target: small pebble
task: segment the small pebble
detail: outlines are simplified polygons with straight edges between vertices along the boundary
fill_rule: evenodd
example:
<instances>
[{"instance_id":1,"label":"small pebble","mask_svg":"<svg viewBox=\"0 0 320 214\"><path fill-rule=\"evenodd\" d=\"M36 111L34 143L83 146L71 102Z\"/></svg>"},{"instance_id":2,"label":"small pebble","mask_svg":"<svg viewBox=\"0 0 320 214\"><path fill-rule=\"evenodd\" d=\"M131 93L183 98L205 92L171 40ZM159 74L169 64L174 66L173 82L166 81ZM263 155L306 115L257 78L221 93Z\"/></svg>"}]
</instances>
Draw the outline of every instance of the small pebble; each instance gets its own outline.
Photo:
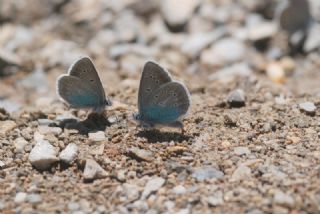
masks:
<instances>
[{"instance_id":1,"label":"small pebble","mask_svg":"<svg viewBox=\"0 0 320 214\"><path fill-rule=\"evenodd\" d=\"M49 134L53 134L57 136L61 134L62 133L62 129L59 127L55 127L43 126L39 126L38 130L40 134L46 135Z\"/></svg>"},{"instance_id":2,"label":"small pebble","mask_svg":"<svg viewBox=\"0 0 320 214\"><path fill-rule=\"evenodd\" d=\"M78 210L80 207L79 203L75 202L69 202L68 205L68 209L72 211Z\"/></svg>"},{"instance_id":3,"label":"small pebble","mask_svg":"<svg viewBox=\"0 0 320 214\"><path fill-rule=\"evenodd\" d=\"M178 194L185 194L186 192L186 188L184 186L180 185L176 186L172 189L172 191L173 193Z\"/></svg>"},{"instance_id":4,"label":"small pebble","mask_svg":"<svg viewBox=\"0 0 320 214\"><path fill-rule=\"evenodd\" d=\"M141 199L145 199L152 193L158 190L164 185L165 181L166 180L160 177L156 177L151 179L150 179L147 183L141 196Z\"/></svg>"},{"instance_id":5,"label":"small pebble","mask_svg":"<svg viewBox=\"0 0 320 214\"><path fill-rule=\"evenodd\" d=\"M102 131L98 131L96 132L90 133L88 134L89 140L96 142L102 141L106 139L105 133Z\"/></svg>"},{"instance_id":6,"label":"small pebble","mask_svg":"<svg viewBox=\"0 0 320 214\"><path fill-rule=\"evenodd\" d=\"M153 153L149 151L142 149L140 149L136 147L132 148L130 148L128 152L128 155L131 157L140 161L151 161L153 158Z\"/></svg>"},{"instance_id":7,"label":"small pebble","mask_svg":"<svg viewBox=\"0 0 320 214\"><path fill-rule=\"evenodd\" d=\"M91 181L91 180L104 178L108 176L108 174L95 160L91 159L87 159L86 162L83 175L85 181Z\"/></svg>"},{"instance_id":8,"label":"small pebble","mask_svg":"<svg viewBox=\"0 0 320 214\"><path fill-rule=\"evenodd\" d=\"M241 89L237 89L233 91L228 95L227 100L227 102L230 107L241 107L245 106L245 94L243 90Z\"/></svg>"},{"instance_id":9,"label":"small pebble","mask_svg":"<svg viewBox=\"0 0 320 214\"><path fill-rule=\"evenodd\" d=\"M240 165L233 173L230 180L232 182L240 181L241 180L248 179L251 175L251 169L248 167L244 165Z\"/></svg>"},{"instance_id":10,"label":"small pebble","mask_svg":"<svg viewBox=\"0 0 320 214\"><path fill-rule=\"evenodd\" d=\"M251 153L249 149L246 147L235 147L234 149L234 153L239 156L243 155L247 155Z\"/></svg>"},{"instance_id":11,"label":"small pebble","mask_svg":"<svg viewBox=\"0 0 320 214\"><path fill-rule=\"evenodd\" d=\"M306 114L310 115L314 115L316 111L317 107L313 104L315 103L309 102L303 102L305 103L300 103L299 106L300 110L305 112Z\"/></svg>"},{"instance_id":12,"label":"small pebble","mask_svg":"<svg viewBox=\"0 0 320 214\"><path fill-rule=\"evenodd\" d=\"M28 143L24 138L21 137L17 138L14 142L15 150L17 153L21 153L25 151L24 150L25 147Z\"/></svg>"},{"instance_id":13,"label":"small pebble","mask_svg":"<svg viewBox=\"0 0 320 214\"><path fill-rule=\"evenodd\" d=\"M293 198L289 195L279 190L277 190L274 195L274 202L279 205L285 206L290 208L295 206L294 205L295 203Z\"/></svg>"},{"instance_id":14,"label":"small pebble","mask_svg":"<svg viewBox=\"0 0 320 214\"><path fill-rule=\"evenodd\" d=\"M4 121L0 121L0 136L5 136L7 133L15 128L16 128L17 124L14 121L10 120L6 120Z\"/></svg>"},{"instance_id":15,"label":"small pebble","mask_svg":"<svg viewBox=\"0 0 320 214\"><path fill-rule=\"evenodd\" d=\"M215 192L214 195L210 196L206 199L207 203L211 206L218 206L223 204L224 203L223 194L220 190L219 192Z\"/></svg>"},{"instance_id":16,"label":"small pebble","mask_svg":"<svg viewBox=\"0 0 320 214\"><path fill-rule=\"evenodd\" d=\"M17 203L21 203L25 201L27 197L27 193L23 192L18 192L15 197L14 202Z\"/></svg>"},{"instance_id":17,"label":"small pebble","mask_svg":"<svg viewBox=\"0 0 320 214\"><path fill-rule=\"evenodd\" d=\"M274 62L267 65L266 71L268 78L272 80L273 82L278 83L284 83L286 80L285 72L283 68L280 64L281 63Z\"/></svg>"},{"instance_id":18,"label":"small pebble","mask_svg":"<svg viewBox=\"0 0 320 214\"><path fill-rule=\"evenodd\" d=\"M207 179L217 178L218 179L223 177L224 175L224 173L223 172L212 167L205 167L201 168L195 169L193 173L192 172L192 177L196 179L199 182L201 182Z\"/></svg>"},{"instance_id":19,"label":"small pebble","mask_svg":"<svg viewBox=\"0 0 320 214\"><path fill-rule=\"evenodd\" d=\"M49 169L52 165L54 163L59 159L56 157L57 153L55 149L49 142L45 140L41 140L40 142L39 140L31 151L29 155L29 160L32 165L38 169L43 170Z\"/></svg>"},{"instance_id":20,"label":"small pebble","mask_svg":"<svg viewBox=\"0 0 320 214\"><path fill-rule=\"evenodd\" d=\"M37 194L28 194L26 198L26 201L30 202L28 203L36 204L41 202L42 200L41 195Z\"/></svg>"},{"instance_id":21,"label":"small pebble","mask_svg":"<svg viewBox=\"0 0 320 214\"><path fill-rule=\"evenodd\" d=\"M62 161L68 164L72 163L76 158L78 153L78 148L76 144L72 143L71 143L69 144L68 144L66 148L62 151L61 152L59 156L60 161Z\"/></svg>"},{"instance_id":22,"label":"small pebble","mask_svg":"<svg viewBox=\"0 0 320 214\"><path fill-rule=\"evenodd\" d=\"M161 11L165 20L172 30L177 31L181 30L188 20L192 15L195 9L196 9L200 2L199 0L162 0L161 3Z\"/></svg>"}]
</instances>

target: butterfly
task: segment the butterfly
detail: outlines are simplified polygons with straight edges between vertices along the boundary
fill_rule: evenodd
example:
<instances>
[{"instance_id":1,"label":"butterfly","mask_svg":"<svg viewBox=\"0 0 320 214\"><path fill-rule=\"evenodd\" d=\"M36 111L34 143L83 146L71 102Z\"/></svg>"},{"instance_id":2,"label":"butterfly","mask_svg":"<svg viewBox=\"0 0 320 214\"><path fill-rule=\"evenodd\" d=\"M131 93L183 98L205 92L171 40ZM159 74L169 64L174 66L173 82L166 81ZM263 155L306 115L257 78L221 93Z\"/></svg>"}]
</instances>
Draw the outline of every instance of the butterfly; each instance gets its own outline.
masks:
<instances>
[{"instance_id":1,"label":"butterfly","mask_svg":"<svg viewBox=\"0 0 320 214\"><path fill-rule=\"evenodd\" d=\"M188 90L185 85L177 81L173 81L169 72L164 69L159 65L154 62L149 61L145 65L142 72L138 95L138 113L134 114L134 119L139 122L139 125L146 128L152 128L156 126L166 126L179 128L184 132L184 127L181 120L188 110L190 106L190 95Z\"/></svg>"},{"instance_id":2,"label":"butterfly","mask_svg":"<svg viewBox=\"0 0 320 214\"><path fill-rule=\"evenodd\" d=\"M68 74L64 74L58 77L56 85L57 85L57 94L66 102L73 108L87 108L91 109L95 112L102 113L105 107L111 105L111 101L107 98L106 98L104 90L100 79L93 63L89 57L82 57L71 65L68 71Z\"/></svg>"}]
</instances>

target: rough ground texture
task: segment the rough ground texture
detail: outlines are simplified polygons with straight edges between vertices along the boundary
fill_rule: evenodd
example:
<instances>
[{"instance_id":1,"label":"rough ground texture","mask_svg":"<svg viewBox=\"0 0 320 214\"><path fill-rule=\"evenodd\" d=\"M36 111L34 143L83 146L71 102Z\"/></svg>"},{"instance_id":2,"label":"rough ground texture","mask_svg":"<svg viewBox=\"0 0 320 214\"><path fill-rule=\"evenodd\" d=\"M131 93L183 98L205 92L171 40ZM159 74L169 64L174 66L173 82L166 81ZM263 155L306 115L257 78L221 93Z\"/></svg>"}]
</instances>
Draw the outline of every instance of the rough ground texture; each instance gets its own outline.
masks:
<instances>
[{"instance_id":1,"label":"rough ground texture","mask_svg":"<svg viewBox=\"0 0 320 214\"><path fill-rule=\"evenodd\" d=\"M320 66L319 41L312 50L287 55L290 51L284 33L277 30L272 16L278 1L234 1L230 0L206 1L168 1L144 0L90 1L70 0L44 1L40 0L22 1L2 0L0 7L0 213L9 213L186 213L320 213L320 92ZM175 78L185 83L191 92L192 105L188 114L183 121L186 131L183 135L177 130L138 130L130 118L137 109L137 93L141 71L144 64L149 59L155 60L170 71ZM90 113L86 110L71 109L58 98L55 92L55 79L65 72L75 59L88 54L94 61L107 94L113 102L113 106L105 110L105 117ZM66 152L60 153L71 143ZM320 15L314 13L316 21Z\"/></svg>"}]
</instances>

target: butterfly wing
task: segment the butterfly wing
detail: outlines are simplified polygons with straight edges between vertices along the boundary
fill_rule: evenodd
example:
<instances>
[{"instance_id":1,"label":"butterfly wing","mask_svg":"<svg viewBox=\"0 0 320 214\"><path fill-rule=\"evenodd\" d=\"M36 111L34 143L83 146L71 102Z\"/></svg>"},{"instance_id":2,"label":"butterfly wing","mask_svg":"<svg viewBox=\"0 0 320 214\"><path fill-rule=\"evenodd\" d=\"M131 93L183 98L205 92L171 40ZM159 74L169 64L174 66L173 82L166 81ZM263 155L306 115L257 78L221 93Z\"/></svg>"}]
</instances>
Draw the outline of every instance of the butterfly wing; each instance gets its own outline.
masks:
<instances>
[{"instance_id":1,"label":"butterfly wing","mask_svg":"<svg viewBox=\"0 0 320 214\"><path fill-rule=\"evenodd\" d=\"M165 84L150 95L150 99L147 102L143 112L142 113L142 117L145 121L150 122L156 124L161 124L172 123L176 121L180 118L187 113L190 105L190 96L187 88L181 83L174 81Z\"/></svg>"},{"instance_id":2,"label":"butterfly wing","mask_svg":"<svg viewBox=\"0 0 320 214\"><path fill-rule=\"evenodd\" d=\"M151 94L156 91L163 85L167 83L172 81L172 80L169 73L157 64L153 62L149 61L145 65L143 69L141 78L140 83L138 95L138 106L139 112L143 112L146 105L147 104Z\"/></svg>"},{"instance_id":3,"label":"butterfly wing","mask_svg":"<svg viewBox=\"0 0 320 214\"><path fill-rule=\"evenodd\" d=\"M100 95L87 83L89 82L84 81L79 78L74 76L62 75L57 81L57 91L60 96L68 103L72 106L70 107L79 108L90 108L98 106L100 103Z\"/></svg>"},{"instance_id":4,"label":"butterfly wing","mask_svg":"<svg viewBox=\"0 0 320 214\"><path fill-rule=\"evenodd\" d=\"M77 77L84 82L86 82L88 86L90 86L92 90L96 91L96 93L98 97L99 102L97 107L106 105L106 98L103 86L93 63L90 58L86 57L83 57L74 63L70 68L68 73L71 76ZM107 105L109 103L108 99L107 101Z\"/></svg>"}]
</instances>

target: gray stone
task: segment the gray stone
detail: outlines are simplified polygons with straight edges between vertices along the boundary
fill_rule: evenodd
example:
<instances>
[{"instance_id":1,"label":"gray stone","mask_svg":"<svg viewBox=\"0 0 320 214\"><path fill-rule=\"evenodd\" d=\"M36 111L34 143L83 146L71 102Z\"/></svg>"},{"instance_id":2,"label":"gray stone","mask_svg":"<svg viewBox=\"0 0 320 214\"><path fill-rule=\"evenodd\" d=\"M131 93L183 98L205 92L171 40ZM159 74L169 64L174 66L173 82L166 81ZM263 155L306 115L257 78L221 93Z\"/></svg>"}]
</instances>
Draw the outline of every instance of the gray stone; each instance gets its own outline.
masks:
<instances>
[{"instance_id":1,"label":"gray stone","mask_svg":"<svg viewBox=\"0 0 320 214\"><path fill-rule=\"evenodd\" d=\"M62 129L59 127L55 127L43 126L39 126L38 130L40 134L46 135L49 134L53 134L57 136L61 134L62 133Z\"/></svg>"},{"instance_id":2,"label":"gray stone","mask_svg":"<svg viewBox=\"0 0 320 214\"><path fill-rule=\"evenodd\" d=\"M192 177L196 179L197 181L201 182L207 179L211 179L214 178L218 179L223 177L224 175L225 174L221 171L216 169L217 168L209 167L210 166L206 167L200 168L195 169L193 173L192 172Z\"/></svg>"},{"instance_id":3,"label":"gray stone","mask_svg":"<svg viewBox=\"0 0 320 214\"><path fill-rule=\"evenodd\" d=\"M212 32L200 33L196 33L192 35L189 36L186 41L182 44L181 49L183 53L192 58L197 57L198 57L201 51L205 48L211 44L216 40L222 37L226 32L225 28L221 28Z\"/></svg>"},{"instance_id":4,"label":"gray stone","mask_svg":"<svg viewBox=\"0 0 320 214\"><path fill-rule=\"evenodd\" d=\"M251 169L248 167L244 165L240 165L233 173L230 180L232 182L240 181L241 180L248 179L251 175Z\"/></svg>"},{"instance_id":5,"label":"gray stone","mask_svg":"<svg viewBox=\"0 0 320 214\"><path fill-rule=\"evenodd\" d=\"M165 183L165 179L164 179L160 177L154 177L156 178L151 178L147 183L141 196L141 199L145 199L152 193L156 191L161 188L164 184Z\"/></svg>"},{"instance_id":6,"label":"gray stone","mask_svg":"<svg viewBox=\"0 0 320 214\"><path fill-rule=\"evenodd\" d=\"M153 158L153 153L149 151L142 149L140 149L136 147L132 148L130 148L128 152L128 155L131 157L140 161L151 161Z\"/></svg>"},{"instance_id":7,"label":"gray stone","mask_svg":"<svg viewBox=\"0 0 320 214\"><path fill-rule=\"evenodd\" d=\"M96 142L102 141L106 139L105 133L102 131L96 131L98 132L90 133L88 134L89 140Z\"/></svg>"},{"instance_id":8,"label":"gray stone","mask_svg":"<svg viewBox=\"0 0 320 214\"><path fill-rule=\"evenodd\" d=\"M15 150L17 153L21 153L25 151L24 150L25 147L28 143L24 138L21 137L17 138L14 142Z\"/></svg>"},{"instance_id":9,"label":"gray stone","mask_svg":"<svg viewBox=\"0 0 320 214\"><path fill-rule=\"evenodd\" d=\"M300 110L301 110L307 113L308 114L314 115L317 108L316 107L314 104L315 103L309 102L303 102L305 103L300 103L299 106Z\"/></svg>"},{"instance_id":10,"label":"gray stone","mask_svg":"<svg viewBox=\"0 0 320 214\"><path fill-rule=\"evenodd\" d=\"M235 147L234 149L234 153L239 156L243 155L247 155L251 153L251 151L246 147Z\"/></svg>"},{"instance_id":11,"label":"gray stone","mask_svg":"<svg viewBox=\"0 0 320 214\"><path fill-rule=\"evenodd\" d=\"M92 159L87 159L86 162L84 172L83 174L84 180L91 181L91 180L104 178L108 176L108 174L97 162Z\"/></svg>"},{"instance_id":12,"label":"gray stone","mask_svg":"<svg viewBox=\"0 0 320 214\"><path fill-rule=\"evenodd\" d=\"M60 161L62 161L68 164L72 163L76 158L78 153L78 149L77 145L73 143L69 143L65 149L60 153L59 157Z\"/></svg>"},{"instance_id":13,"label":"gray stone","mask_svg":"<svg viewBox=\"0 0 320 214\"><path fill-rule=\"evenodd\" d=\"M176 186L172 189L172 191L173 193L178 194L185 194L186 192L186 188L184 186L180 185Z\"/></svg>"},{"instance_id":14,"label":"gray stone","mask_svg":"<svg viewBox=\"0 0 320 214\"><path fill-rule=\"evenodd\" d=\"M26 199L29 203L36 204L41 203L42 200L41 195L37 194L28 194L26 198Z\"/></svg>"},{"instance_id":15,"label":"gray stone","mask_svg":"<svg viewBox=\"0 0 320 214\"><path fill-rule=\"evenodd\" d=\"M227 103L228 103L230 107L241 107L245 105L245 94L243 90L241 89L237 89L233 91L228 95L227 99Z\"/></svg>"},{"instance_id":16,"label":"gray stone","mask_svg":"<svg viewBox=\"0 0 320 214\"><path fill-rule=\"evenodd\" d=\"M224 203L223 194L221 191L217 191L219 192L215 192L214 195L210 196L207 198L206 199L207 203L211 206L218 206L223 204Z\"/></svg>"},{"instance_id":17,"label":"gray stone","mask_svg":"<svg viewBox=\"0 0 320 214\"><path fill-rule=\"evenodd\" d=\"M75 202L69 202L68 205L68 209L71 211L79 210L80 206L79 203Z\"/></svg>"},{"instance_id":18,"label":"gray stone","mask_svg":"<svg viewBox=\"0 0 320 214\"><path fill-rule=\"evenodd\" d=\"M40 142L39 140L31 151L29 155L29 160L32 165L38 169L43 170L49 169L52 165L54 163L58 161L57 155L57 151L55 149L49 142L45 140L41 140Z\"/></svg>"},{"instance_id":19,"label":"gray stone","mask_svg":"<svg viewBox=\"0 0 320 214\"><path fill-rule=\"evenodd\" d=\"M23 192L18 192L15 197L14 202L17 203L23 203L25 201L27 197L27 193Z\"/></svg>"},{"instance_id":20,"label":"gray stone","mask_svg":"<svg viewBox=\"0 0 320 214\"><path fill-rule=\"evenodd\" d=\"M202 52L201 59L202 64L212 66L222 66L233 63L241 61L245 56L247 50L245 45L242 41L229 37L231 38L226 38L218 41L209 49L205 51Z\"/></svg>"},{"instance_id":21,"label":"gray stone","mask_svg":"<svg viewBox=\"0 0 320 214\"><path fill-rule=\"evenodd\" d=\"M250 76L253 72L252 70L247 63L243 62L244 63L237 63L227 67L220 69L216 72L215 72L210 75L209 76L209 80L214 81L219 80L217 81L225 82L229 82L238 76L242 77L246 77Z\"/></svg>"},{"instance_id":22,"label":"gray stone","mask_svg":"<svg viewBox=\"0 0 320 214\"><path fill-rule=\"evenodd\" d=\"M295 203L293 198L289 195L285 193L280 190L277 190L274 195L274 202L279 205L285 206L291 208L292 206L293 208Z\"/></svg>"},{"instance_id":23,"label":"gray stone","mask_svg":"<svg viewBox=\"0 0 320 214\"><path fill-rule=\"evenodd\" d=\"M185 25L192 15L194 11L198 6L200 2L199 0L162 0L161 3L161 11L164 18L170 27L175 28L179 28L184 25Z\"/></svg>"}]
</instances>

